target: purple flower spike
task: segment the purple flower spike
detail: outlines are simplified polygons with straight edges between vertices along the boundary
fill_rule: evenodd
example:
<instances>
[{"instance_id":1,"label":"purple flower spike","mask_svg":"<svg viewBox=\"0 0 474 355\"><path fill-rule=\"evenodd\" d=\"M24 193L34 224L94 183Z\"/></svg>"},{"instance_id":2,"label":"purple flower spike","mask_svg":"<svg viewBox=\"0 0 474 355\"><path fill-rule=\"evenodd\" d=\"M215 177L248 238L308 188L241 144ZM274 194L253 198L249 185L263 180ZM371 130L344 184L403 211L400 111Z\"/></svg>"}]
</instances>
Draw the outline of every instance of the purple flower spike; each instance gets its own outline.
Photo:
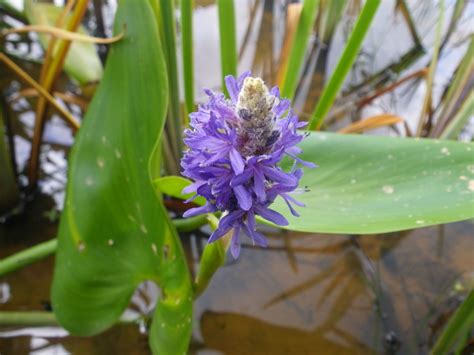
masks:
<instances>
[{"instance_id":1,"label":"purple flower spike","mask_svg":"<svg viewBox=\"0 0 474 355\"><path fill-rule=\"evenodd\" d=\"M193 180L193 184L184 189L185 193L195 192L207 200L206 206L191 209L184 214L188 216L217 211L224 212L219 225L209 239L210 244L232 230L231 253L236 259L240 252L240 236L241 232L248 236L254 244L265 247L267 242L264 236L256 230L256 215L283 227L289 223L283 215L269 208L278 196L282 197L293 215L299 216L292 205L305 206L287 194L297 189L302 172L298 164L308 167L315 167L314 163L302 161L298 156L302 150L296 146L305 137L296 130L305 126L291 111L289 100L280 98L280 91L276 86L269 91L261 79L252 77L248 71L237 79L229 75L224 79L231 99L226 99L223 94L205 90L210 102L200 106L198 112L190 113L191 125L185 132L185 142L189 148L185 153L181 163L183 175ZM277 164L286 156L294 161L292 169L288 172L282 170Z\"/></svg>"}]
</instances>

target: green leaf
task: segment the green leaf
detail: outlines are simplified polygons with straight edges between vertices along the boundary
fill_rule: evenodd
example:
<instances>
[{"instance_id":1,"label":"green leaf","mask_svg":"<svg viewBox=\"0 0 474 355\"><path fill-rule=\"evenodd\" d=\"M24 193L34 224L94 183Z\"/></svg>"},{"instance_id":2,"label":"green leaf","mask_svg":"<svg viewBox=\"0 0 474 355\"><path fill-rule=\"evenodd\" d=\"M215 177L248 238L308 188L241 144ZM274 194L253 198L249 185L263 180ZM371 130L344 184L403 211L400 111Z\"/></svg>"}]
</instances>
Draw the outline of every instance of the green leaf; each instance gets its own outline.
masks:
<instances>
[{"instance_id":1,"label":"green leaf","mask_svg":"<svg viewBox=\"0 0 474 355\"><path fill-rule=\"evenodd\" d=\"M291 216L285 203L279 198L272 207L287 216L290 223L287 229L310 232L365 234L388 232L457 221L474 217L474 179L473 144L450 141L336 134L330 133L313 133L300 145L303 150L302 159L318 164L320 168L306 169L300 185L308 187L310 191L294 197L307 205L303 208L298 208L300 218Z\"/></svg>"},{"instance_id":2,"label":"green leaf","mask_svg":"<svg viewBox=\"0 0 474 355\"><path fill-rule=\"evenodd\" d=\"M157 304L151 328L150 341L153 352L161 354L184 353L187 349L191 331L192 303L192 286L183 251L175 229L170 225L167 213L154 190L150 177L151 157L157 146L157 140L162 133L167 106L167 86L166 69L154 15L148 1L120 0L115 22L115 33L121 32L125 24L127 29L125 38L111 47L103 79L89 108L71 154L66 202L60 225L57 257L52 290L52 299L54 311L60 323L73 334L85 336L99 333L114 324L126 308L136 287L145 280L152 280L160 286L162 295Z\"/></svg>"},{"instance_id":3,"label":"green leaf","mask_svg":"<svg viewBox=\"0 0 474 355\"><path fill-rule=\"evenodd\" d=\"M470 118L474 116L474 93L472 90L468 96L462 104L459 110L443 131L440 136L441 139L452 139L456 140L464 127L465 127Z\"/></svg>"},{"instance_id":4,"label":"green leaf","mask_svg":"<svg viewBox=\"0 0 474 355\"><path fill-rule=\"evenodd\" d=\"M318 10L319 0L305 0L303 6L293 42L291 48L287 66L285 69L285 74L282 85L282 97L286 97L293 99L295 94L296 88L299 80L309 38L312 32L312 31Z\"/></svg>"},{"instance_id":5,"label":"green leaf","mask_svg":"<svg viewBox=\"0 0 474 355\"><path fill-rule=\"evenodd\" d=\"M178 176L166 176L157 179L153 181L154 186L159 189L160 192L170 196L176 198L184 200L188 199L194 195L193 193L187 194L183 194L182 190L189 185L191 181L185 178ZM205 198L198 196L193 202L199 205L205 205Z\"/></svg>"},{"instance_id":6,"label":"green leaf","mask_svg":"<svg viewBox=\"0 0 474 355\"><path fill-rule=\"evenodd\" d=\"M180 106L179 84L178 69L176 50L175 6L175 0L152 0L155 6L155 16L157 20L167 67L169 91L169 103L168 124L166 125L169 135L168 137L173 150L173 158L176 162L179 161L180 155L182 148L182 120Z\"/></svg>"},{"instance_id":7,"label":"green leaf","mask_svg":"<svg viewBox=\"0 0 474 355\"><path fill-rule=\"evenodd\" d=\"M356 58L363 41L380 3L380 0L367 0L350 36L336 67L324 89L312 115L309 127L310 130L319 129L331 107L340 89Z\"/></svg>"},{"instance_id":8,"label":"green leaf","mask_svg":"<svg viewBox=\"0 0 474 355\"><path fill-rule=\"evenodd\" d=\"M182 54L184 89L186 110L188 114L194 111L194 67L193 44L193 10L194 0L180 0L181 12ZM185 119L187 124L188 119L186 115Z\"/></svg>"},{"instance_id":9,"label":"green leaf","mask_svg":"<svg viewBox=\"0 0 474 355\"><path fill-rule=\"evenodd\" d=\"M453 138L449 136L453 127L451 119L460 105L465 105L465 95L466 91L471 91L469 87L471 77L470 73L474 70L474 35L471 35L469 45L464 56L456 68L454 76L447 90L447 92L442 99L442 108L441 112L437 118L433 130L430 134L431 137ZM448 129L448 133L444 133L444 129Z\"/></svg>"},{"instance_id":10,"label":"green leaf","mask_svg":"<svg viewBox=\"0 0 474 355\"><path fill-rule=\"evenodd\" d=\"M89 83L98 81L102 78L103 72L102 65L97 53L95 45L91 43L81 42L76 41L71 45L66 58L64 66L66 72L74 79L82 85ZM58 17L63 9L50 4L34 2L30 0L25 2L25 12L30 23L34 25L47 25L54 26ZM39 38L43 48L47 48L50 36L41 34ZM79 26L78 33L84 34L88 34L84 26ZM120 32L124 31L121 28Z\"/></svg>"},{"instance_id":11,"label":"green leaf","mask_svg":"<svg viewBox=\"0 0 474 355\"><path fill-rule=\"evenodd\" d=\"M312 132L301 144L303 151L301 158L319 165L317 169L306 169L300 184L301 187L307 187L309 191L299 194L293 194L294 198L305 203L306 207L296 208L302 216L296 218L290 214L287 205L279 198L271 207L288 217L290 223L287 229L306 232L363 234L390 232L474 218L474 162L472 158L474 150L474 144L451 141L321 133ZM183 196L180 191L192 181L181 177L167 177L167 183L160 186L161 191L177 198L186 199L189 195ZM281 167L289 169L289 161Z\"/></svg>"},{"instance_id":12,"label":"green leaf","mask_svg":"<svg viewBox=\"0 0 474 355\"><path fill-rule=\"evenodd\" d=\"M464 336L471 331L474 324L474 292L472 289L466 298L451 318L433 347L431 354L435 355L448 354L455 344Z\"/></svg>"},{"instance_id":13,"label":"green leaf","mask_svg":"<svg viewBox=\"0 0 474 355\"><path fill-rule=\"evenodd\" d=\"M223 92L227 93L224 79L226 75L231 75L236 76L237 72L237 56L236 33L234 5L234 0L217 0L218 10L219 24L220 46L221 60L222 86Z\"/></svg>"}]
</instances>

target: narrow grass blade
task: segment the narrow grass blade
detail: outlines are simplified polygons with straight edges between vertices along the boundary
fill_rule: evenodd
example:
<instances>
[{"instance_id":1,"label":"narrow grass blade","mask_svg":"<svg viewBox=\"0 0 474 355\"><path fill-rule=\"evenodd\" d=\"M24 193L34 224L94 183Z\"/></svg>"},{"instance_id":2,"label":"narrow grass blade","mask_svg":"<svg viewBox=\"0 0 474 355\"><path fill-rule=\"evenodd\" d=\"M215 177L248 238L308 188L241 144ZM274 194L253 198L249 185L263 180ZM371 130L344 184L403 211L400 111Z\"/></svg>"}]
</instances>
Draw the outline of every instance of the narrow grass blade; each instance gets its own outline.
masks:
<instances>
[{"instance_id":1,"label":"narrow grass blade","mask_svg":"<svg viewBox=\"0 0 474 355\"><path fill-rule=\"evenodd\" d=\"M303 6L294 37L294 41L291 47L290 56L288 60L287 67L283 69L285 73L282 83L282 96L292 99L294 97L296 88L299 80L305 55L309 37L311 35L319 4L319 0L305 0Z\"/></svg>"},{"instance_id":2,"label":"narrow grass blade","mask_svg":"<svg viewBox=\"0 0 474 355\"><path fill-rule=\"evenodd\" d=\"M185 105L187 113L184 117L185 124L187 125L188 118L188 114L194 111L194 75L193 30L193 10L194 0L181 0L181 20L182 42L182 55L184 78L184 83Z\"/></svg>"},{"instance_id":3,"label":"narrow grass blade","mask_svg":"<svg viewBox=\"0 0 474 355\"><path fill-rule=\"evenodd\" d=\"M444 4L444 0L441 0L439 4L439 16L437 21L435 43L434 42L433 55L429 68L428 74L426 82L426 92L420 116L416 133L416 136L419 137L424 133L425 124L430 114L432 102L432 91L433 81L438 61L442 36L442 31L444 19L444 15L445 9Z\"/></svg>"},{"instance_id":4,"label":"narrow grass blade","mask_svg":"<svg viewBox=\"0 0 474 355\"><path fill-rule=\"evenodd\" d=\"M283 44L278 65L278 69L276 83L281 88L287 72L288 64L289 57L291 53L291 49L300 18L303 6L303 3L292 3L288 5L286 15L286 22L285 35Z\"/></svg>"},{"instance_id":5,"label":"narrow grass blade","mask_svg":"<svg viewBox=\"0 0 474 355\"><path fill-rule=\"evenodd\" d=\"M397 4L396 6L397 8L405 19L406 24L409 30L413 40L416 46L421 46L422 43L420 39L410 10L405 0L397 0Z\"/></svg>"},{"instance_id":6,"label":"narrow grass blade","mask_svg":"<svg viewBox=\"0 0 474 355\"><path fill-rule=\"evenodd\" d=\"M432 355L437 355L448 354L453 347L474 325L474 291L471 290L468 296L450 319L434 346L431 352Z\"/></svg>"},{"instance_id":7,"label":"narrow grass blade","mask_svg":"<svg viewBox=\"0 0 474 355\"><path fill-rule=\"evenodd\" d=\"M310 130L319 129L331 107L340 89L356 58L363 41L378 8L380 4L380 0L367 0L361 12L342 54L336 67L329 81L325 87L316 107L312 115L309 127Z\"/></svg>"},{"instance_id":8,"label":"narrow grass blade","mask_svg":"<svg viewBox=\"0 0 474 355\"><path fill-rule=\"evenodd\" d=\"M175 7L175 0L152 0L151 3L156 17L163 50L165 57L168 77L169 95L169 102L167 120L165 129L172 155L165 156L165 159L170 160L179 161L182 144L182 138L181 134L182 128L182 122L180 105L179 84L176 49Z\"/></svg>"},{"instance_id":9,"label":"narrow grass blade","mask_svg":"<svg viewBox=\"0 0 474 355\"><path fill-rule=\"evenodd\" d=\"M236 33L235 21L234 0L217 0L218 9L220 40L221 61L222 81L222 86L223 90L227 95L227 91L225 87L224 79L226 75L237 75L237 56Z\"/></svg>"},{"instance_id":10,"label":"narrow grass blade","mask_svg":"<svg viewBox=\"0 0 474 355\"><path fill-rule=\"evenodd\" d=\"M450 122L446 128L440 136L441 139L452 139L456 140L458 137L461 131L466 124L470 117L473 117L474 113L474 93L472 90L468 97L464 102L459 111L455 116Z\"/></svg>"},{"instance_id":11,"label":"narrow grass blade","mask_svg":"<svg viewBox=\"0 0 474 355\"><path fill-rule=\"evenodd\" d=\"M321 5L324 5L324 10L319 17L320 17L319 26L319 31L321 38L325 44L328 44L332 37L337 25L338 25L344 10L347 4L345 1L339 1L323 0ZM323 7L320 8L323 10Z\"/></svg>"},{"instance_id":12,"label":"narrow grass blade","mask_svg":"<svg viewBox=\"0 0 474 355\"><path fill-rule=\"evenodd\" d=\"M469 90L469 85L472 85L474 66L474 35L471 35L470 42L466 53L460 63L446 93L442 99L442 108L441 112L437 118L435 126L430 135L432 137L440 137L444 128L447 126L449 120L452 116L462 97L465 91Z\"/></svg>"}]
</instances>

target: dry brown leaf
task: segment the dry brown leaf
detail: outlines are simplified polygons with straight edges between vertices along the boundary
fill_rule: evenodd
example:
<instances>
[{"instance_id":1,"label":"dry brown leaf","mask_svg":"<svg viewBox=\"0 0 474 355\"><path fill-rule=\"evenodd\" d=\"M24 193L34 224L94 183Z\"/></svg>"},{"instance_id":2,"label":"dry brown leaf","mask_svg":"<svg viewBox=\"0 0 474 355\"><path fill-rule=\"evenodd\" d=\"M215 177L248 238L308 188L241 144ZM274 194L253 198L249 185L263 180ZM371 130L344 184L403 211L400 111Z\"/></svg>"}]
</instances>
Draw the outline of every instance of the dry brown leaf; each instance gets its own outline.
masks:
<instances>
[{"instance_id":1,"label":"dry brown leaf","mask_svg":"<svg viewBox=\"0 0 474 355\"><path fill-rule=\"evenodd\" d=\"M398 116L390 114L382 114L360 120L353 123L346 127L345 127L338 131L338 133L360 133L364 132L368 130L374 129L379 127L392 125L397 123L404 122L402 118Z\"/></svg>"}]
</instances>

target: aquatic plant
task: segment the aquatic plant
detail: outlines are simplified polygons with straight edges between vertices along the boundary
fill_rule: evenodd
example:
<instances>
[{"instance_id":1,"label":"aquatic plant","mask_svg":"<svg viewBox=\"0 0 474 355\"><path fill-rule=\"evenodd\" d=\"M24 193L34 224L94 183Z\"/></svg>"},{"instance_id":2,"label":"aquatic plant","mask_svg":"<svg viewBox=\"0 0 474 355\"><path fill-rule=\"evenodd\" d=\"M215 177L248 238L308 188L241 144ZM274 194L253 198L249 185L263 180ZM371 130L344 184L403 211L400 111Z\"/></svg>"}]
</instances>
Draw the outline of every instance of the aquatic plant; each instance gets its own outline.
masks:
<instances>
[{"instance_id":1,"label":"aquatic plant","mask_svg":"<svg viewBox=\"0 0 474 355\"><path fill-rule=\"evenodd\" d=\"M297 145L304 137L297 129L306 126L307 122L299 122L297 116L292 113L289 100L280 98L279 88L275 87L269 90L261 79L251 77L248 71L236 79L232 76L225 77L230 99L206 89L209 100L208 104L200 106L199 111L191 114L190 128L186 130L185 142L189 148L185 153L182 160L183 174L195 182L183 190L184 193L197 193L189 201L200 195L208 201L204 206L192 208L185 212L183 218L218 211L225 213L221 219L217 228L209 238L209 242L216 241L232 230L231 252L235 259L239 255L241 230L255 243L263 247L267 245L265 237L257 231L255 217L257 215L280 226L288 225L286 218L278 212L268 208L279 196L286 202L292 214L299 216L291 204L305 206L288 194L297 189L303 170L297 167L298 163L308 167L316 167L313 163L305 162L296 156L302 152ZM279 167L279 163L286 155L295 161L290 171L286 172Z\"/></svg>"},{"instance_id":2,"label":"aquatic plant","mask_svg":"<svg viewBox=\"0 0 474 355\"><path fill-rule=\"evenodd\" d=\"M61 218L58 240L0 262L0 274L56 251L56 262L52 292L53 311L60 324L73 334L87 336L99 333L116 323L126 308L138 285L145 280L153 280L162 290L151 320L149 343L155 354L186 353L191 334L193 298L198 297L224 261L227 248L235 258L239 253L241 232L246 233L257 245L266 246L265 236L257 229L258 221L296 231L361 234L396 231L473 218L472 200L473 184L472 145L453 141L383 137L302 131L305 125L291 112L289 99L294 96L318 8L316 1L305 1L287 65L282 70L283 98L277 88L268 89L262 80L245 73L237 79L226 75L238 73L232 0L218 0L223 78L229 95L207 91L209 101L188 117L194 106L192 55L192 14L190 1L182 1L185 113L180 106L173 2L120 0L113 29L117 39L111 46L104 72L78 133L70 156L66 203ZM367 0L335 70L314 109L310 122L311 129L321 127L359 51L362 42L379 5L380 0ZM57 104L51 94L54 80L61 70L68 48L63 38L58 44L62 55L45 61L45 79L39 85L0 52L2 62L41 93L35 154L39 147L46 100ZM192 229L208 223L213 230L200 261L199 270L194 281L189 270L177 229ZM201 206L191 208L180 217L172 219L163 202L166 196L187 200ZM88 2L81 0L64 28L77 29ZM188 149L182 159L182 174L191 180L178 176L183 132ZM290 194L298 189L298 185L309 188L295 200ZM37 166L32 165L29 181L34 185ZM60 113L67 119L71 114L63 109ZM296 210L291 204L307 207Z\"/></svg>"}]
</instances>

